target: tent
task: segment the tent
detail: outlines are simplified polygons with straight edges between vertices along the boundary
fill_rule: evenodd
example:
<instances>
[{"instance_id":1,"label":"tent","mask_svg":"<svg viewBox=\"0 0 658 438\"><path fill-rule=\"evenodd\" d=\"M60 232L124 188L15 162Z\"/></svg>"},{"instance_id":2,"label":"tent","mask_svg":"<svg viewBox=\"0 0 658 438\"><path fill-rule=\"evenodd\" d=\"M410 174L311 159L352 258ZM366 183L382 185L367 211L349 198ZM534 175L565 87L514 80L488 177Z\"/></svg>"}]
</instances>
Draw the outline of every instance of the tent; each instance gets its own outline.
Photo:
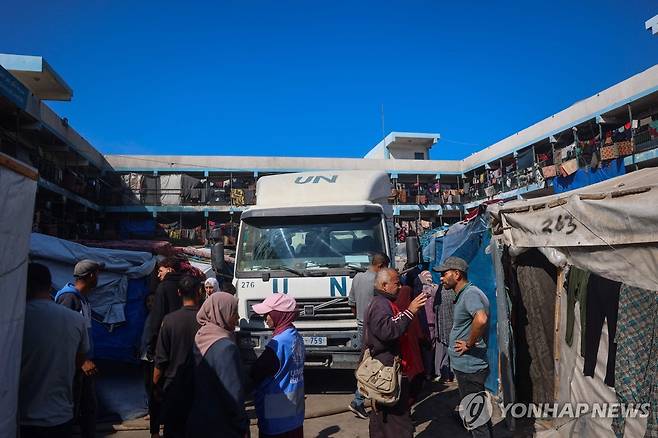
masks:
<instances>
[{"instance_id":1,"label":"tent","mask_svg":"<svg viewBox=\"0 0 658 438\"><path fill-rule=\"evenodd\" d=\"M0 374L0 436L12 437L17 435L17 415L19 379L21 360L23 325L24 325L27 266L30 235L38 175L36 170L21 163L4 154L0 154L0 289L3 301L0 311Z\"/></svg>"},{"instance_id":2,"label":"tent","mask_svg":"<svg viewBox=\"0 0 658 438\"><path fill-rule=\"evenodd\" d=\"M30 258L47 266L51 271L54 288L59 289L72 280L73 267L79 260L90 259L105 263L105 269L100 273L98 286L89 296L92 312L92 336L94 348L94 359L99 365L100 372L96 386L99 405L99 414L117 416L124 420L136 418L146 413L146 400L143 387L142 372L138 366L142 334L146 317L145 299L149 292L149 281L156 264L156 256L148 252L89 247L73 242L33 232L30 239Z\"/></svg>"},{"instance_id":3,"label":"tent","mask_svg":"<svg viewBox=\"0 0 658 438\"><path fill-rule=\"evenodd\" d=\"M658 406L658 248L658 169L644 169L572 191L535 199L517 200L488 207L495 243L492 247L497 276L506 280L498 283L499 298L509 293L511 305L506 312L498 312L499 327L524 320L510 336L510 348L500 350L514 358L516 383L530 389L525 395L540 403L622 403L649 403L648 416L632 416L624 420L588 415L577 418L561 418L542 423L545 428L536 435L543 437L589 436L606 437L658 437L657 415ZM518 338L531 335L527 350L519 349ZM524 379L519 380L524 362L528 365Z\"/></svg>"},{"instance_id":4,"label":"tent","mask_svg":"<svg viewBox=\"0 0 658 438\"><path fill-rule=\"evenodd\" d=\"M37 233L32 233L30 243L30 258L47 266L51 271L54 289L59 289L71 281L74 265L83 258L105 263L105 269L100 273L98 286L89 296L92 312L92 333L94 344L94 353L97 358L116 360L124 362L136 362L136 355L146 315L144 300L148 292L148 280L156 264L156 257L150 253L131 251L89 247L73 242Z\"/></svg>"}]
</instances>

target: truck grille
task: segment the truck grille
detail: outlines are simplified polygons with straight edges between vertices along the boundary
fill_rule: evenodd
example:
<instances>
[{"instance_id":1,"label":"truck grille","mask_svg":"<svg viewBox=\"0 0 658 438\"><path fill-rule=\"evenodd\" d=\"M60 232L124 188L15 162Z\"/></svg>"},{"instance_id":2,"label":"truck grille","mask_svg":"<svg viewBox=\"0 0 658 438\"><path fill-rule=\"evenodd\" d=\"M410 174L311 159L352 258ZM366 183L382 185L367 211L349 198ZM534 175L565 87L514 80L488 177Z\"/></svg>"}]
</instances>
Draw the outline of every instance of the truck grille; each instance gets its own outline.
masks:
<instances>
[{"instance_id":1,"label":"truck grille","mask_svg":"<svg viewBox=\"0 0 658 438\"><path fill-rule=\"evenodd\" d=\"M353 319L354 317L350 307L348 304L348 298L297 298L296 300L300 314L297 319L301 321L326 320L338 320ZM253 305L260 303L262 300L248 300L248 312L250 320L254 320L263 319L260 315L255 314L253 310Z\"/></svg>"}]
</instances>

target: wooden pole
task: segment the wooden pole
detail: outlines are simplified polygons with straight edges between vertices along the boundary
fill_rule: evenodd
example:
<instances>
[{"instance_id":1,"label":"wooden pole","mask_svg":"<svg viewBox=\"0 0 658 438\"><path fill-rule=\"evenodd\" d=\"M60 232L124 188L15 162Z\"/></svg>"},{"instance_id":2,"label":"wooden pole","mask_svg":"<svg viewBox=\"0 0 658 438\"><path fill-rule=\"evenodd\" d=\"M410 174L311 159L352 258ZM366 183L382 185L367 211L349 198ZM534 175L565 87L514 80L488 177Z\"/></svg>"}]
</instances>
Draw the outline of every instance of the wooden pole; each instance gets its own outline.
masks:
<instances>
[{"instance_id":1,"label":"wooden pole","mask_svg":"<svg viewBox=\"0 0 658 438\"><path fill-rule=\"evenodd\" d=\"M561 321L561 299L564 292L565 274L565 269L558 267L557 285L556 289L555 306L554 337L554 402L558 401L559 394L560 374L560 340L562 336L560 329Z\"/></svg>"}]
</instances>

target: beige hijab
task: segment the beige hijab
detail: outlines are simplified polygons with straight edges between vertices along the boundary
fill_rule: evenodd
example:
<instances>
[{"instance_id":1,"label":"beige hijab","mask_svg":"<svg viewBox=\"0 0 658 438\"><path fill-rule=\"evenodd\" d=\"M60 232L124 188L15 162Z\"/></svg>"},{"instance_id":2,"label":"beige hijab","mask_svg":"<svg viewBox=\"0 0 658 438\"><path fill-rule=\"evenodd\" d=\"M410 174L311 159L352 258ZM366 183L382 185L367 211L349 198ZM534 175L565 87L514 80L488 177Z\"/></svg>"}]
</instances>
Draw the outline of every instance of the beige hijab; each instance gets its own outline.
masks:
<instances>
[{"instance_id":1,"label":"beige hijab","mask_svg":"<svg viewBox=\"0 0 658 438\"><path fill-rule=\"evenodd\" d=\"M197 321L201 326L195 337L195 342L197 347L203 356L214 343L221 339L226 338L233 340L233 333L236 326L231 323L233 315L237 312L238 301L236 297L230 294L223 292L216 292L211 295L203 304L197 314Z\"/></svg>"}]
</instances>

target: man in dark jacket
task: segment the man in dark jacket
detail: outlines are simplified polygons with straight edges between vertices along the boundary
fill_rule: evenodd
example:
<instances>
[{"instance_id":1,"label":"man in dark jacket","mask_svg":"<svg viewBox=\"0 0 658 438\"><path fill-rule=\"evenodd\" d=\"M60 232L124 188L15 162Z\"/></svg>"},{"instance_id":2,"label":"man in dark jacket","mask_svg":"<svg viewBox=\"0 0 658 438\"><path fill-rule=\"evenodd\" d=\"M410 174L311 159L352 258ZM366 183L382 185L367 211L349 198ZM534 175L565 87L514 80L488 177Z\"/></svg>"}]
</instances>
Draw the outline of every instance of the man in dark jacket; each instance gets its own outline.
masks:
<instances>
[{"instance_id":1,"label":"man in dark jacket","mask_svg":"<svg viewBox=\"0 0 658 438\"><path fill-rule=\"evenodd\" d=\"M55 302L81 314L85 321L85 325L88 331L88 336L90 347L85 359L74 378L75 417L80 421L80 433L83 438L94 438L96 434L96 417L97 403L95 387L95 377L98 371L93 360L93 343L91 335L92 320L90 303L86 297L97 288L99 273L106 265L86 258L75 265L73 274L74 282L68 284L58 291L55 297Z\"/></svg>"},{"instance_id":2,"label":"man in dark jacket","mask_svg":"<svg viewBox=\"0 0 658 438\"><path fill-rule=\"evenodd\" d=\"M199 328L197 318L200 284L199 280L191 276L187 275L180 280L177 293L182 300L182 307L165 316L158 336L153 377L153 384L158 388L162 388L164 395L161 414L161 420L164 425L164 438L184 437L188 411L193 399L192 395L193 385L193 365L192 350L196 333Z\"/></svg>"},{"instance_id":3,"label":"man in dark jacket","mask_svg":"<svg viewBox=\"0 0 658 438\"><path fill-rule=\"evenodd\" d=\"M147 351L150 357L154 357L158 334L163 320L166 315L181 308L182 304L182 300L178 293L178 284L184 275L180 271L180 261L172 257L165 259L158 264L158 278L160 282L155 293L155 301L151 313Z\"/></svg>"},{"instance_id":4,"label":"man in dark jacket","mask_svg":"<svg viewBox=\"0 0 658 438\"><path fill-rule=\"evenodd\" d=\"M159 263L157 274L159 282L155 292L155 301L149 315L149 323L146 343L146 359L152 363L155 353L158 336L164 317L168 314L181 308L182 304L181 298L178 294L178 284L183 275L180 271L180 261L174 257L164 259ZM161 410L160 401L151 391L149 398L150 430L152 438L158 438L160 427L160 412ZM153 374L153 368L149 372Z\"/></svg>"},{"instance_id":5,"label":"man in dark jacket","mask_svg":"<svg viewBox=\"0 0 658 438\"><path fill-rule=\"evenodd\" d=\"M372 357L389 366L393 365L395 357L401 355L400 337L405 333L414 317L424 305L427 299L426 294L421 294L410 303L407 309L401 309L399 313L393 303L398 293L400 286L398 273L394 269L386 268L379 271L375 280L375 293L365 318L366 336L366 345L370 350ZM400 438L412 437L414 430L410 415L408 380L403 376L400 399L396 405L389 407L375 405L373 411L369 417L370 421L369 425L370 437L375 438L381 437Z\"/></svg>"}]
</instances>

